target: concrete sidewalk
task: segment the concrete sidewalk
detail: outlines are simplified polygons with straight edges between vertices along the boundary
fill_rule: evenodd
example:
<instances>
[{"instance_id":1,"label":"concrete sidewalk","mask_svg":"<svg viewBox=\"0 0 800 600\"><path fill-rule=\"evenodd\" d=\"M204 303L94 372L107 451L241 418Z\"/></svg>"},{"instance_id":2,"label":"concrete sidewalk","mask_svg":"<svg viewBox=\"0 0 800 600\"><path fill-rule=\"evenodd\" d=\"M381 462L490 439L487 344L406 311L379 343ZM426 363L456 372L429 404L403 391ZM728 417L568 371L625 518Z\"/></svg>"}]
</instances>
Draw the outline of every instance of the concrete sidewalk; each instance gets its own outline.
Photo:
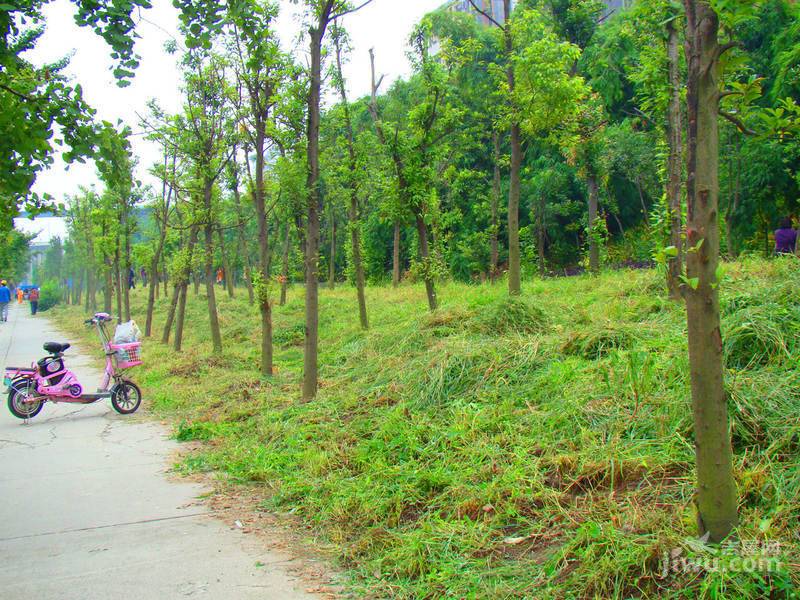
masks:
<instances>
[{"instance_id":1,"label":"concrete sidewalk","mask_svg":"<svg viewBox=\"0 0 800 600\"><path fill-rule=\"evenodd\" d=\"M290 558L264 549L256 540L211 517L195 499L206 490L198 484L168 482L165 475L170 454L178 447L157 424L135 422L114 412L108 400L89 405L49 404L27 425L10 414L3 394L0 409L0 597L4 600L80 600L126 598L165 600L190 597L225 600L248 599L295 599L316 597L302 591L304 585L289 574ZM27 305L13 305L8 323L0 323L0 365L26 366L45 354L41 345L47 341L70 342L41 314L31 318ZM86 390L94 390L101 381L103 358L99 347L87 348L74 347L67 350L67 366L77 373Z\"/></svg>"}]
</instances>

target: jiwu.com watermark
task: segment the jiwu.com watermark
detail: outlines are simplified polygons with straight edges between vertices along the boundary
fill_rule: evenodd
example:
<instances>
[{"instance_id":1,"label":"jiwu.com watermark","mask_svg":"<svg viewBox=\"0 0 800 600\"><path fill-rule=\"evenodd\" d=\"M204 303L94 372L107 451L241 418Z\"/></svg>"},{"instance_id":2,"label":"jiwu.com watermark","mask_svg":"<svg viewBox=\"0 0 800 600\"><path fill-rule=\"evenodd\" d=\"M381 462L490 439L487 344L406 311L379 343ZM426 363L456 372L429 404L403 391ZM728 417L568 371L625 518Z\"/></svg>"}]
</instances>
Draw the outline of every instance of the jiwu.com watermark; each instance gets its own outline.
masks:
<instances>
[{"instance_id":1,"label":"jiwu.com watermark","mask_svg":"<svg viewBox=\"0 0 800 600\"><path fill-rule=\"evenodd\" d=\"M716 546L707 545L708 535L703 538L686 540L682 546L663 553L660 560L659 571L661 578L666 579L671 575L680 574L709 572L748 573L776 573L783 570L783 549L780 541L740 540L728 541Z\"/></svg>"}]
</instances>

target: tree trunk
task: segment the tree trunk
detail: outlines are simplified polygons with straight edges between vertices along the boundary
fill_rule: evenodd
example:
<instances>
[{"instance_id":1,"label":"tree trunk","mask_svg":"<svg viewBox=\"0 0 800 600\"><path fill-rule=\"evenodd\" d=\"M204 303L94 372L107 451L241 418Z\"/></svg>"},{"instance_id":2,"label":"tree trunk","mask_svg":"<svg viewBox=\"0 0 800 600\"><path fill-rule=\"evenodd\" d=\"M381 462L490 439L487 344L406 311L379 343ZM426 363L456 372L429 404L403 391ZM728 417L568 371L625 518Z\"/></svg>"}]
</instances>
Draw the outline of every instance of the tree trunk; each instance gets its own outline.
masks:
<instances>
[{"instance_id":1,"label":"tree trunk","mask_svg":"<svg viewBox=\"0 0 800 600\"><path fill-rule=\"evenodd\" d=\"M95 263L94 242L89 231L87 233L87 261L88 265L87 272L87 286L85 306L85 311L95 313L97 308L96 293L96 284Z\"/></svg>"},{"instance_id":2,"label":"tree trunk","mask_svg":"<svg viewBox=\"0 0 800 600\"><path fill-rule=\"evenodd\" d=\"M311 58L310 81L308 97L307 150L308 171L307 177L308 203L307 207L306 258L305 262L306 274L306 314L302 397L306 400L315 399L318 388L318 289L319 243L320 230L319 215L321 204L319 185L319 144L322 42L333 4L328 0L317 27L310 29L311 49Z\"/></svg>"},{"instance_id":3,"label":"tree trunk","mask_svg":"<svg viewBox=\"0 0 800 600\"><path fill-rule=\"evenodd\" d=\"M182 348L183 331L185 322L185 315L188 292L188 281L180 283L179 290L178 303L175 324L175 335L173 341L173 348L175 352L180 352Z\"/></svg>"},{"instance_id":4,"label":"tree trunk","mask_svg":"<svg viewBox=\"0 0 800 600\"><path fill-rule=\"evenodd\" d=\"M269 237L269 226L266 210L264 184L264 153L265 135L264 131L265 123L259 122L256 128L256 139L255 192L253 196L258 225L259 249L259 283L256 287L256 295L261 316L261 375L267 377L273 374L273 348L272 335L271 308L268 285L270 264Z\"/></svg>"},{"instance_id":5,"label":"tree trunk","mask_svg":"<svg viewBox=\"0 0 800 600\"><path fill-rule=\"evenodd\" d=\"M183 332L185 320L185 311L188 293L189 279L191 275L191 266L193 262L195 248L199 233L199 224L193 223L191 227L187 249L187 261L186 266L181 275L181 279L175 283L180 288L179 292L175 328L175 334L173 342L173 347L176 352L181 352Z\"/></svg>"},{"instance_id":6,"label":"tree trunk","mask_svg":"<svg viewBox=\"0 0 800 600\"><path fill-rule=\"evenodd\" d=\"M365 294L365 278L363 266L361 258L360 224L357 195L355 188L351 195L350 216L352 253L359 310L360 322L362 329L368 329L369 325Z\"/></svg>"},{"instance_id":7,"label":"tree trunk","mask_svg":"<svg viewBox=\"0 0 800 600\"><path fill-rule=\"evenodd\" d=\"M84 280L84 272L85 271L81 270L77 279L77 285L73 285L73 294L71 303L74 305L80 305L81 301L83 284Z\"/></svg>"},{"instance_id":8,"label":"tree trunk","mask_svg":"<svg viewBox=\"0 0 800 600\"><path fill-rule=\"evenodd\" d=\"M169 343L171 331L175 317L180 293L183 286L176 284L174 287L172 298L169 306L166 320L162 335L161 343L165 344Z\"/></svg>"},{"instance_id":9,"label":"tree trunk","mask_svg":"<svg viewBox=\"0 0 800 600\"><path fill-rule=\"evenodd\" d=\"M538 206L536 213L537 242L539 274L543 279L546 275L545 246L546 239L545 224L545 214L546 202L544 193L539 193Z\"/></svg>"},{"instance_id":10,"label":"tree trunk","mask_svg":"<svg viewBox=\"0 0 800 600\"><path fill-rule=\"evenodd\" d=\"M498 218L499 204L502 191L501 188L501 156L500 137L499 132L495 130L493 134L494 160L494 166L493 183L491 201L490 244L490 258L489 273L491 282L494 283L498 277L499 249L498 237L499 223Z\"/></svg>"},{"instance_id":11,"label":"tree trunk","mask_svg":"<svg viewBox=\"0 0 800 600\"><path fill-rule=\"evenodd\" d=\"M729 185L730 193L725 218L726 232L727 252L729 259L734 260L737 256L736 246L734 242L733 228L735 216L738 210L741 193L741 173L742 169L741 158L741 139L737 133L733 133L736 138L735 151L731 152L729 163Z\"/></svg>"},{"instance_id":12,"label":"tree trunk","mask_svg":"<svg viewBox=\"0 0 800 600\"><path fill-rule=\"evenodd\" d=\"M393 272L392 283L395 288L400 284L400 276L401 272L400 263L400 256L401 232L399 220L395 220L393 234Z\"/></svg>"},{"instance_id":13,"label":"tree trunk","mask_svg":"<svg viewBox=\"0 0 800 600\"><path fill-rule=\"evenodd\" d=\"M328 289L334 289L335 285L335 269L336 247L336 221L334 208L331 205L331 219L330 224L331 228L330 251L329 271L328 278Z\"/></svg>"},{"instance_id":14,"label":"tree trunk","mask_svg":"<svg viewBox=\"0 0 800 600\"><path fill-rule=\"evenodd\" d=\"M87 268L87 288L84 303L84 312L88 313L92 310L91 305L91 299L93 271L93 267ZM89 266L93 264L92 262L88 262Z\"/></svg>"},{"instance_id":15,"label":"tree trunk","mask_svg":"<svg viewBox=\"0 0 800 600\"><path fill-rule=\"evenodd\" d=\"M522 160L521 139L521 133L519 125L511 125L511 157L510 184L508 206L508 218L509 260L508 274L509 280L509 294L518 296L521 292L521 266L519 232L520 177Z\"/></svg>"},{"instance_id":16,"label":"tree trunk","mask_svg":"<svg viewBox=\"0 0 800 600\"><path fill-rule=\"evenodd\" d=\"M237 177L237 184L234 188L234 200L238 223L237 230L239 245L239 250L243 261L245 282L248 290L249 303L252 305L255 301L252 280L252 271L250 263L250 255L248 249L245 230L245 223L242 211Z\"/></svg>"},{"instance_id":17,"label":"tree trunk","mask_svg":"<svg viewBox=\"0 0 800 600\"><path fill-rule=\"evenodd\" d=\"M599 190L597 181L595 175L591 173L587 176L588 198L588 234L589 256L589 271L594 274L599 273L600 269L600 251L595 229L598 216L599 202Z\"/></svg>"},{"instance_id":18,"label":"tree trunk","mask_svg":"<svg viewBox=\"0 0 800 600\"><path fill-rule=\"evenodd\" d=\"M344 112L345 127L348 144L350 179L350 203L348 215L351 238L351 249L359 310L360 324L363 329L369 328L365 296L365 280L361 255L360 228L357 175L358 169L353 130L349 104L347 98L344 79L342 72L341 49L338 35L335 39L337 73L337 82Z\"/></svg>"},{"instance_id":19,"label":"tree trunk","mask_svg":"<svg viewBox=\"0 0 800 600\"><path fill-rule=\"evenodd\" d=\"M222 344L220 328L216 304L215 289L214 256L213 239L212 205L213 181L206 181L204 188L204 204L206 221L204 225L205 257L205 274L210 331L212 336L213 349L214 353L222 353ZM224 274L227 278L229 273Z\"/></svg>"},{"instance_id":20,"label":"tree trunk","mask_svg":"<svg viewBox=\"0 0 800 600\"><path fill-rule=\"evenodd\" d=\"M679 44L679 35L673 19L667 22L668 40L667 44L669 69L670 97L668 112L667 138L669 151L668 164L667 196L669 212L670 234L670 245L676 249L677 255L669 259L667 273L667 283L670 297L676 300L682 298L681 279L683 268L683 243L682 239L683 215L681 199L682 185L682 138L681 95L682 87L680 77Z\"/></svg>"},{"instance_id":21,"label":"tree trunk","mask_svg":"<svg viewBox=\"0 0 800 600\"><path fill-rule=\"evenodd\" d=\"M281 283L280 300L279 302L280 306L285 306L286 301L289 273L289 260L290 238L290 222L287 220L285 228L285 234L282 258L282 270Z\"/></svg>"},{"instance_id":22,"label":"tree trunk","mask_svg":"<svg viewBox=\"0 0 800 600\"><path fill-rule=\"evenodd\" d=\"M156 296L156 292L159 286L158 269L166 238L166 223L162 223L158 244L152 261L151 262L147 309L145 331L145 337L150 337L152 333L153 315Z\"/></svg>"},{"instance_id":23,"label":"tree trunk","mask_svg":"<svg viewBox=\"0 0 800 600\"><path fill-rule=\"evenodd\" d=\"M117 322L121 322L123 315L123 303L122 299L123 293L123 285L121 273L119 240L117 240L117 246L115 255L114 268L116 291Z\"/></svg>"},{"instance_id":24,"label":"tree trunk","mask_svg":"<svg viewBox=\"0 0 800 600\"><path fill-rule=\"evenodd\" d=\"M107 315L112 313L113 279L113 268L110 256L105 256L104 261L104 272L105 280L103 294L104 292L104 311Z\"/></svg>"},{"instance_id":25,"label":"tree trunk","mask_svg":"<svg viewBox=\"0 0 800 600\"><path fill-rule=\"evenodd\" d=\"M430 255L428 243L428 231L427 226L421 214L416 214L416 221L417 229L419 240L419 248L420 258L423 263L428 265L430 261ZM433 277L428 273L426 268L426 274L424 278L428 302L430 311L435 311L438 305Z\"/></svg>"},{"instance_id":26,"label":"tree trunk","mask_svg":"<svg viewBox=\"0 0 800 600\"><path fill-rule=\"evenodd\" d=\"M719 71L718 18L708 3L700 0L686 0L686 48L688 68L687 91L688 116L687 189L688 208L687 233L688 245L697 249L686 254L688 279L697 283L686 287L688 338L698 485L697 496L698 522L701 535L708 532L711 542L718 542L725 538L737 524L737 492L732 470L732 451L728 425L727 397L723 382L723 348L721 336L717 271L719 249L718 218L718 149Z\"/></svg>"},{"instance_id":27,"label":"tree trunk","mask_svg":"<svg viewBox=\"0 0 800 600\"><path fill-rule=\"evenodd\" d=\"M124 225L123 229L124 235L124 262L123 266L124 272L124 287L123 294L125 323L131 321L130 298L130 290L131 252L130 228L129 217L129 212L130 208L126 205L124 212Z\"/></svg>"},{"instance_id":28,"label":"tree trunk","mask_svg":"<svg viewBox=\"0 0 800 600\"><path fill-rule=\"evenodd\" d=\"M225 274L224 281L229 297L233 299L235 295L234 286L234 278L233 269L231 269L230 261L225 248L224 238L224 234L221 228L217 229L220 248L220 252L223 264L223 269Z\"/></svg>"},{"instance_id":29,"label":"tree trunk","mask_svg":"<svg viewBox=\"0 0 800 600\"><path fill-rule=\"evenodd\" d=\"M509 262L508 279L510 295L519 295L521 291L521 264L519 234L519 211L521 180L521 171L523 156L521 134L521 129L517 115L515 115L512 106L512 121L510 129L511 156L509 193L508 202L508 217ZM513 39L510 25L507 21L504 28L504 35L507 66L507 75L509 102L513 103L512 97L515 91L515 77L512 59L513 51ZM511 15L511 0L504 0L504 15Z\"/></svg>"},{"instance_id":30,"label":"tree trunk","mask_svg":"<svg viewBox=\"0 0 800 600\"><path fill-rule=\"evenodd\" d=\"M769 258L772 254L773 247L770 241L770 223L768 217L762 213L762 218L764 238L764 258Z\"/></svg>"}]
</instances>

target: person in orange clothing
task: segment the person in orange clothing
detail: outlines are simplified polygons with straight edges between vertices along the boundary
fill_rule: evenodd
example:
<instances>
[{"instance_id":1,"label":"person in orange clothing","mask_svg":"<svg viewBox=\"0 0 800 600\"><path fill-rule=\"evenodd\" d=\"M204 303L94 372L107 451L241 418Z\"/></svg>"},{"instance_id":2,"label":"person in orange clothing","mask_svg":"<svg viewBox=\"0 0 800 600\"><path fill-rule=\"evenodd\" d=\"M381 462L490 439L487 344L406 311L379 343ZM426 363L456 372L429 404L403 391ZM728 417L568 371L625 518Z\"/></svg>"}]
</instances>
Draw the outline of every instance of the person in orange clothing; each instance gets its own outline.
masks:
<instances>
[{"instance_id":1,"label":"person in orange clothing","mask_svg":"<svg viewBox=\"0 0 800 600\"><path fill-rule=\"evenodd\" d=\"M22 304L24 295L23 291L19 286L16 291L17 298L18 302L18 304Z\"/></svg>"}]
</instances>

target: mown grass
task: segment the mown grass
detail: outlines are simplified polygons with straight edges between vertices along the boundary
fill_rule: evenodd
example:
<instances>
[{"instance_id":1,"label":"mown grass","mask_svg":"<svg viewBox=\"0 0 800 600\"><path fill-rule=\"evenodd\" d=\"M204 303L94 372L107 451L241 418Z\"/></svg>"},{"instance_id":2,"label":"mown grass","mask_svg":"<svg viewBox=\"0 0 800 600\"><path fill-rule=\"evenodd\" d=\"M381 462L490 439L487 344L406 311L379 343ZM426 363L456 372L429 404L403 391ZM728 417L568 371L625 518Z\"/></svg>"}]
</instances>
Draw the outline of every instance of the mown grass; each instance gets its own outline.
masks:
<instances>
[{"instance_id":1,"label":"mown grass","mask_svg":"<svg viewBox=\"0 0 800 600\"><path fill-rule=\"evenodd\" d=\"M204 449L184 463L186 469L224 472L234 481L262 488L265 507L298 515L339 552L357 595L404 598L737 598L792 597L800 575L795 546L800 516L800 373L796 367L800 352L800 270L792 259L732 264L722 290L727 376L741 511L740 540L780 543L782 567L773 573L682 572L661 576L661 557L698 553L686 540L693 536L693 442L683 307L666 300L659 275L649 270L526 283L521 299L508 300L504 286L441 285L442 309L429 315L421 286L368 289L371 331L360 331L352 287L321 291L320 397L306 404L299 399L303 321L302 287L292 288L287 306L275 308L276 376L268 381L258 377L258 317L242 290L234 301L219 293L225 351L212 357L204 297L191 299L185 352L177 356L154 340L145 345L146 366L137 373L151 410L174 423L177 438L204 440ZM79 324L80 309L58 308L56 314L63 323ZM135 318L143 323L144 292L134 294ZM159 334L166 302L162 296L156 313Z\"/></svg>"}]
</instances>

